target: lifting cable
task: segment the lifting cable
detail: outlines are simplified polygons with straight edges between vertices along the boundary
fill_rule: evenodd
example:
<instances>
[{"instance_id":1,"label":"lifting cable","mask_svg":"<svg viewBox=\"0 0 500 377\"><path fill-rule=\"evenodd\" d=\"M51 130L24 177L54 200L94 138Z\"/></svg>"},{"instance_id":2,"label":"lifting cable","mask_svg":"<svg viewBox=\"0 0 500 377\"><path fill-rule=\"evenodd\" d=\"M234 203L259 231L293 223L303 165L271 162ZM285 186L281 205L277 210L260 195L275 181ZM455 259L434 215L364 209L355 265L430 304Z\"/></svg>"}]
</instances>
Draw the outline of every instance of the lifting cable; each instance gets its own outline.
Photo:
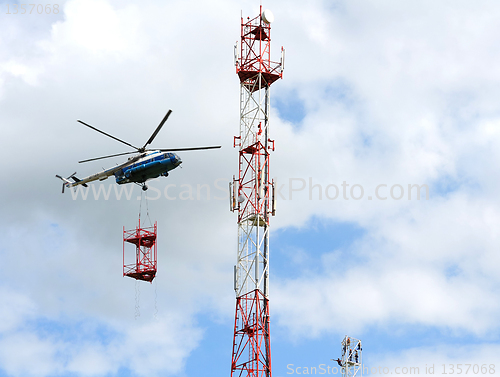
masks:
<instances>
[{"instance_id":1,"label":"lifting cable","mask_svg":"<svg viewBox=\"0 0 500 377\"><path fill-rule=\"evenodd\" d=\"M148 219L150 228L151 227L153 227L152 222L149 215L148 199L145 193L145 191L141 191L141 196L139 210L139 220L140 220L142 212L142 205L143 199L145 199L146 209L146 215Z\"/></svg>"},{"instance_id":2,"label":"lifting cable","mask_svg":"<svg viewBox=\"0 0 500 377\"><path fill-rule=\"evenodd\" d=\"M157 297L157 280L155 280L155 306L154 317L155 321L158 321L158 314Z\"/></svg>"},{"instance_id":3,"label":"lifting cable","mask_svg":"<svg viewBox=\"0 0 500 377\"><path fill-rule=\"evenodd\" d=\"M140 288L138 280L136 280L135 283L135 320L137 320L140 315Z\"/></svg>"}]
</instances>

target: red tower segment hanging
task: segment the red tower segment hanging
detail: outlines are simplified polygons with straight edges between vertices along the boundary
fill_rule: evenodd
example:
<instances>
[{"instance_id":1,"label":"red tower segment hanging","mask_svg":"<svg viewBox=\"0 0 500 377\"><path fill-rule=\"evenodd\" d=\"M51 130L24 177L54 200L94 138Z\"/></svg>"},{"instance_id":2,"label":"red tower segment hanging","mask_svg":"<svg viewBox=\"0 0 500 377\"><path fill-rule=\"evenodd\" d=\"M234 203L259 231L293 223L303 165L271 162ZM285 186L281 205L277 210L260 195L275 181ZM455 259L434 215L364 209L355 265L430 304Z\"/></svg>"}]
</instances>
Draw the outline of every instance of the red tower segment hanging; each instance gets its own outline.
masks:
<instances>
[{"instance_id":1,"label":"red tower segment hanging","mask_svg":"<svg viewBox=\"0 0 500 377\"><path fill-rule=\"evenodd\" d=\"M274 214L275 203L274 196L274 184L270 179L270 152L274 151L274 141L269 138L269 114L270 102L269 89L271 84L283 76L283 49L280 63L270 61L270 50L272 13L268 10L263 11L261 6L259 15L253 19L241 20L241 40L235 48L236 71L240 80L240 135L236 136L234 146L239 148L239 171L238 178L233 177L231 191L231 211L238 211L238 249L234 277L234 287L236 294L236 308L231 373L232 377L253 376L251 377L271 376L271 364L269 318L269 217Z\"/></svg>"},{"instance_id":2,"label":"red tower segment hanging","mask_svg":"<svg viewBox=\"0 0 500 377\"><path fill-rule=\"evenodd\" d=\"M139 224L136 229L127 231L124 228L123 235L123 275L126 276L131 277L137 280L142 280L152 282L155 277L157 270L157 250L156 246L157 234L157 225L156 221L153 227L145 228L141 228L140 219L139 220ZM135 245L135 262L127 264L125 262L125 244L128 243Z\"/></svg>"}]
</instances>

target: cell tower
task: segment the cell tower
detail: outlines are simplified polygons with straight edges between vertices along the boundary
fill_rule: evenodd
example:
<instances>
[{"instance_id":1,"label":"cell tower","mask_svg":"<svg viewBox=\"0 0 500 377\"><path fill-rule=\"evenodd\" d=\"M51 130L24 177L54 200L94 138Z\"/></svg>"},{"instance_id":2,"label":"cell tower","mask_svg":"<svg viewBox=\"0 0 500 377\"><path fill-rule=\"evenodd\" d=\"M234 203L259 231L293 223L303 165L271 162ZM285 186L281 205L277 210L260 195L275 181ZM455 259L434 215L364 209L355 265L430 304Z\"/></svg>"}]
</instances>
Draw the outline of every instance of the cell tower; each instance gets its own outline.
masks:
<instances>
[{"instance_id":1,"label":"cell tower","mask_svg":"<svg viewBox=\"0 0 500 377\"><path fill-rule=\"evenodd\" d=\"M231 376L271 377L271 363L269 317L269 216L275 214L274 182L270 178L270 152L274 150L274 141L269 138L270 85L283 76L284 51L281 47L281 61L277 63L270 60L270 24L275 18L269 10L263 10L261 5L259 15L253 19L241 20L241 40L235 45L235 63L240 82L240 134L234 138L234 147L239 147L239 174L230 185L230 210L238 212L238 240L237 261L234 271L234 287L236 294L236 309L231 370Z\"/></svg>"},{"instance_id":2,"label":"cell tower","mask_svg":"<svg viewBox=\"0 0 500 377\"><path fill-rule=\"evenodd\" d=\"M157 223L155 222L154 226L147 228L141 228L140 217L139 219L139 223L136 229L127 231L124 227L123 234L123 276L131 277L137 280L147 281L151 283L155 277L157 270L157 250L156 246L157 232ZM125 250L125 244L128 243L135 245L135 261L132 263L126 263Z\"/></svg>"},{"instance_id":3,"label":"cell tower","mask_svg":"<svg viewBox=\"0 0 500 377\"><path fill-rule=\"evenodd\" d=\"M345 336L342 342L342 357L341 361L342 367L342 377L362 377L362 346L361 341L352 337Z\"/></svg>"}]
</instances>

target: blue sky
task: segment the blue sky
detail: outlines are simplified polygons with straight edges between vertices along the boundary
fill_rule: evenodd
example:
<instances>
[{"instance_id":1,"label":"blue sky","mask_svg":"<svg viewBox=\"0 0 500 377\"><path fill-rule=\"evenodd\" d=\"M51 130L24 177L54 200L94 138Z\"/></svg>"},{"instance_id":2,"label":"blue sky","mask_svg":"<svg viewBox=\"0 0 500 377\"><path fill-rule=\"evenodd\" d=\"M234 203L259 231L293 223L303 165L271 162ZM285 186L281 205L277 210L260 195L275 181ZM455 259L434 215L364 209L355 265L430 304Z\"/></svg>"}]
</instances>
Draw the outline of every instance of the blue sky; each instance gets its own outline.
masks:
<instances>
[{"instance_id":1,"label":"blue sky","mask_svg":"<svg viewBox=\"0 0 500 377\"><path fill-rule=\"evenodd\" d=\"M0 0L0 111L2 174L0 189L0 376L217 376L230 374L234 314L233 267L236 257L237 225L223 191L239 167L232 137L238 134L239 84L233 62L233 47L240 34L240 15L257 16L259 4L252 1L159 1L70 0L59 3L59 14L6 14L14 5ZM272 218L270 296L273 374L277 377L290 375L288 367L334 366L345 334L362 340L364 364L370 367L419 367L435 365L437 374L444 374L443 365L488 364L488 375L500 374L500 278L498 177L500 172L500 51L498 47L500 5L493 1L317 1L307 2L272 0L262 5L274 12L271 56L277 61L282 44L287 51L284 78L271 87L271 138L277 140L270 171L281 189L276 216ZM131 143L142 144L170 108L174 111L152 146L165 148L221 144L221 150L182 153L183 168L150 183L149 215L158 223L158 275L153 285L122 277L122 229L136 226L141 188L133 187L130 198L95 198L91 188L87 200L61 194L61 184L54 174L86 176L118 163L120 159L82 164L78 160L127 151L121 145L76 123L79 118ZM210 193L196 197L197 185L209 185ZM110 179L98 184L107 190L116 184ZM192 200L181 194L193 187Z\"/></svg>"}]
</instances>

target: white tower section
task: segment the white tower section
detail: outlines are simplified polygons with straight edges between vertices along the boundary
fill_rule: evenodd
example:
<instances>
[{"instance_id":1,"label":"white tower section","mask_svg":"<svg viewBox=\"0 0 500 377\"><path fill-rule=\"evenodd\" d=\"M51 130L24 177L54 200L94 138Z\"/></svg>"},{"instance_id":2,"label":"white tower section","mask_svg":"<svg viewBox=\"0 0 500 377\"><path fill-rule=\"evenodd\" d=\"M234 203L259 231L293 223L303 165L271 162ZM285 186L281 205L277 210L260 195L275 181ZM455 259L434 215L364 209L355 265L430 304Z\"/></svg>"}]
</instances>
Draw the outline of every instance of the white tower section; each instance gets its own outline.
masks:
<instances>
[{"instance_id":1,"label":"white tower section","mask_svg":"<svg viewBox=\"0 0 500 377\"><path fill-rule=\"evenodd\" d=\"M352 337L345 336L342 342L342 356L341 360L342 368L342 377L362 377L362 346L361 341Z\"/></svg>"}]
</instances>

